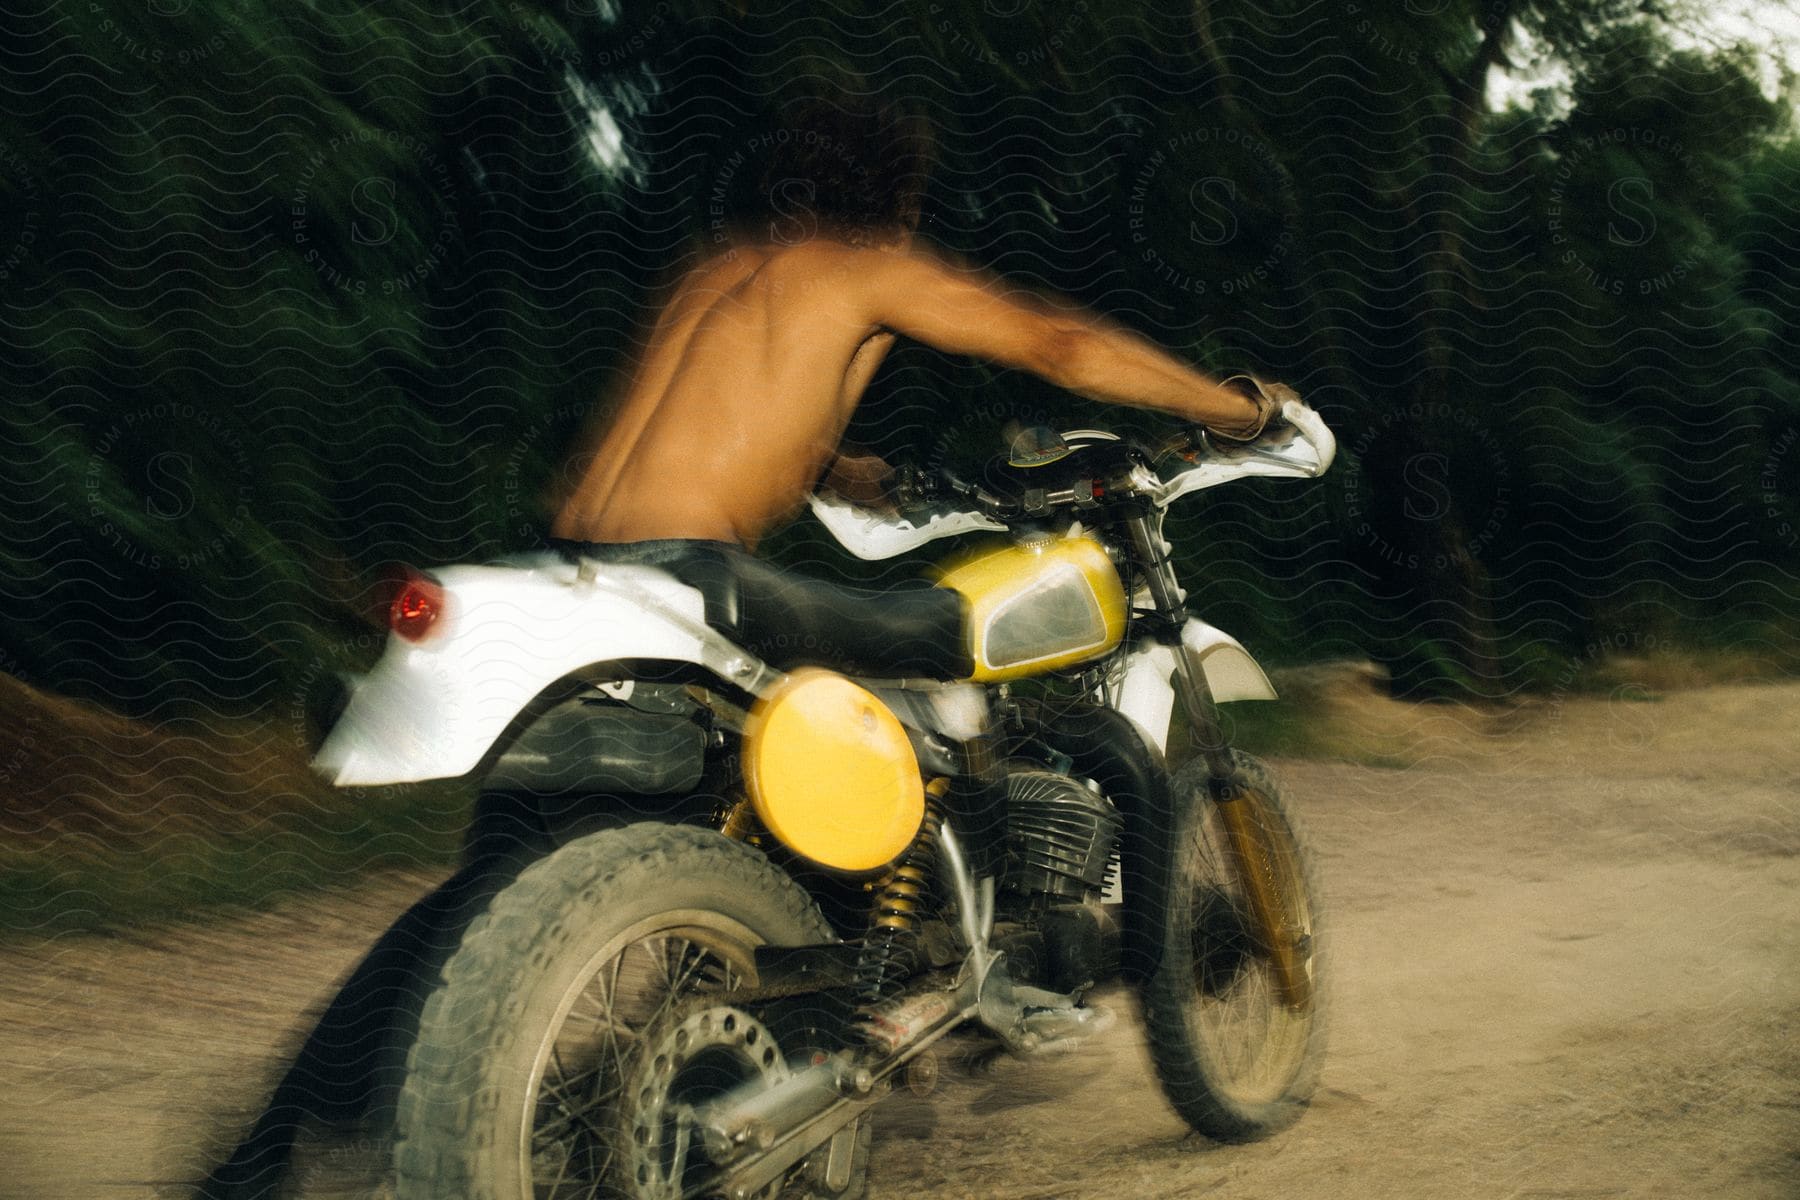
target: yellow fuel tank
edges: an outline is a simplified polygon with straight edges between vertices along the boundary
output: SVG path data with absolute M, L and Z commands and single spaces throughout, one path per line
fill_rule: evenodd
M 968 635 L 974 664 L 973 682 L 998 682 L 1045 673 L 1099 657 L 1116 647 L 1124 636 L 1128 605 L 1118 571 L 1100 543 L 1087 535 L 1056 537 L 987 549 L 948 564 L 938 572 L 937 584 L 960 593 L 969 603 Z

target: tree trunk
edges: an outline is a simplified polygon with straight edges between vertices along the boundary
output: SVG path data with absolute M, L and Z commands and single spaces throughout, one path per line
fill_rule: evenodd
M 1425 257 L 1415 298 L 1416 326 L 1412 402 L 1425 410 L 1452 403 L 1455 382 L 1445 318 L 1468 273 L 1458 222 L 1460 199 L 1469 185 L 1469 163 L 1482 118 L 1488 80 L 1492 67 L 1503 58 L 1517 0 L 1500 0 L 1485 11 L 1489 24 L 1467 71 L 1451 77 L 1436 169 L 1426 175 L 1421 205 L 1433 229 L 1432 247 Z M 1493 612 L 1491 577 L 1470 546 L 1469 523 L 1453 495 L 1447 512 L 1437 521 L 1404 523 L 1421 567 L 1416 588 L 1431 620 L 1447 622 L 1462 635 L 1451 647 L 1477 695 L 1494 699 L 1501 691 L 1499 649 Z M 1447 454 L 1440 434 L 1427 423 L 1415 430 L 1419 454 Z

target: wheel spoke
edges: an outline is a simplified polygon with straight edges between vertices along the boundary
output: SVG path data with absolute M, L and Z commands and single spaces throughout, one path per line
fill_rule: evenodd
M 687 984 L 712 956 L 706 951 L 696 951 L 691 942 L 682 938 L 682 959 L 687 961 L 687 966 L 682 969 L 677 977 L 671 980 L 670 991 L 671 995 L 679 996 L 685 994 Z M 689 951 L 693 951 L 691 959 L 689 955 Z
M 565 1152 L 561 1157 L 561 1161 L 555 1179 L 551 1182 L 550 1195 L 551 1200 L 556 1200 L 560 1193 L 563 1180 L 566 1178 L 568 1166 L 572 1156 Z

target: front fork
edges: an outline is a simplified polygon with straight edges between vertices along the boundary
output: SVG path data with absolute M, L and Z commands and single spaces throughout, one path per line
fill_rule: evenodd
M 1233 759 L 1208 682 L 1195 657 L 1184 649 L 1176 655 L 1172 682 L 1188 718 L 1195 750 L 1207 766 L 1209 790 L 1223 825 L 1231 865 L 1242 884 L 1255 931 L 1268 951 L 1277 995 L 1284 1004 L 1299 1011 L 1311 1003 L 1311 982 L 1299 949 L 1306 932 L 1292 923 L 1271 858 L 1282 853 L 1270 845 L 1270 833 L 1255 811 L 1267 807 L 1256 802 L 1251 785 Z M 1170 544 L 1161 537 L 1161 513 L 1133 518 L 1127 525 L 1155 607 L 1179 628 L 1186 615 L 1185 597 L 1169 558 Z

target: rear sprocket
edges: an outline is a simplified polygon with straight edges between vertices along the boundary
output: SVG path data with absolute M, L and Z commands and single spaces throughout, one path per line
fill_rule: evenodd
M 692 1109 L 749 1083 L 770 1087 L 789 1077 L 789 1068 L 773 1035 L 763 1023 L 747 1011 L 698 997 L 679 1005 L 649 1029 L 627 1075 L 616 1113 L 625 1187 L 632 1200 L 677 1200 L 714 1170 L 689 1116 Z M 781 1188 L 776 1183 L 756 1193 L 757 1200 L 773 1200 Z

